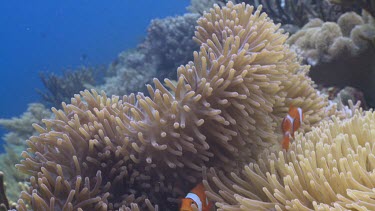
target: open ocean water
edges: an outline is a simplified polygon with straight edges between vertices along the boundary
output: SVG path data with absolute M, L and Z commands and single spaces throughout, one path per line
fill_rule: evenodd
M 82 65 L 107 65 L 113 61 L 120 52 L 130 48 L 134 48 L 145 36 L 147 27 L 152 19 L 185 14 L 189 0 L 139 0 L 135 1 L 115 0 L 109 1 L 87 0 L 75 1 L 77 0 L 56 1 L 38 0 L 34 1 L 17 0 L 3 2 L 0 7 L 0 24 L 1 28 L 0 37 L 0 118 L 9 118 L 21 115 L 27 108 L 27 104 L 41 100 L 35 89 L 44 89 L 37 73 L 47 71 L 59 74 L 65 69 L 78 67 Z M 2 137 L 6 131 L 1 127 L 0 136 Z M 0 151 L 2 151 L 2 144 L 0 140 Z

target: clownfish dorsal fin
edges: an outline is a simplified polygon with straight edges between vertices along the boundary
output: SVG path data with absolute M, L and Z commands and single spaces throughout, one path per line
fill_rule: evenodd
M 302 108 L 298 107 L 290 106 L 289 113 L 288 113 L 291 117 L 292 115 L 292 118 L 297 119 L 301 120 L 299 121 L 302 122 L 303 116 L 303 112 Z
M 289 110 L 288 113 L 290 113 L 295 107 L 295 105 L 294 107 L 291 103 L 289 106 Z

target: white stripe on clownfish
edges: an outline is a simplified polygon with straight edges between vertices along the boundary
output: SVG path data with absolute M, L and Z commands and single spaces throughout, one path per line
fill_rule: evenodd
M 303 113 L 302 108 L 299 107 L 297 108 L 298 112 L 301 125 L 303 121 Z
M 190 194 L 189 192 L 185 198 L 189 198 L 191 199 L 197 204 L 198 208 L 199 211 L 202 211 L 202 204 L 201 200 L 197 194 L 193 193 L 190 192 Z

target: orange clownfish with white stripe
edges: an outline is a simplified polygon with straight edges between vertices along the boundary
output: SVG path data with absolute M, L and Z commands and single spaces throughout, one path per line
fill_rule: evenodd
M 202 183 L 200 183 L 192 189 L 191 192 L 188 193 L 185 198 L 182 199 L 182 203 L 179 211 L 193 211 L 193 209 L 192 205 L 195 205 L 198 209 L 198 211 L 209 211 L 213 205 L 213 203 L 208 201 L 208 199 L 205 193 L 205 189 Z
M 283 149 L 287 150 L 289 149 L 290 139 L 291 137 L 294 138 L 294 132 L 298 130 L 302 123 L 304 118 L 303 110 L 299 107 L 295 107 L 291 105 L 289 108 L 289 111 L 286 117 L 284 117 L 283 122 L 282 120 L 281 126 L 283 134 L 282 147 Z

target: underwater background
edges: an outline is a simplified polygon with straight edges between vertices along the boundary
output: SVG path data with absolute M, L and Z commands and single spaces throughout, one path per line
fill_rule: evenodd
M 0 23 L 1 27 L 0 40 L 1 44 L 0 53 L 0 65 L 1 73 L 0 82 L 1 86 L 0 93 L 1 98 L 0 109 L 0 118 L 9 118 L 20 115 L 26 110 L 29 103 L 41 101 L 41 97 L 36 90 L 45 90 L 39 76 L 39 72 L 47 72 L 61 75 L 62 71 L 68 69 L 74 69 L 80 66 L 91 66 L 102 65 L 107 66 L 122 51 L 134 47 L 146 37 L 147 27 L 152 19 L 185 14 L 189 0 L 174 1 L 170 0 L 154 1 L 149 0 L 131 1 L 124 1 L 116 0 L 109 3 L 101 1 L 68 1 L 60 2 L 39 0 L 31 3 L 27 1 L 10 1 L 1 5 L 0 10 Z M 4 151 L 2 138 L 0 144 L 0 152 Z M 4 136 L 5 130 L 1 127 L 0 136 Z
M 189 199 L 184 198 L 188 192 L 200 191 L 200 200 L 210 202 L 211 210 L 330 210 L 375 210 L 375 61 L 375 0 L 211 0 L 72 1 L 56 2 L 42 1 L 10 1 L 0 7 L 0 69 L 0 210 L 74 210 L 171 211 L 178 210 L 181 204 L 192 209 Z

